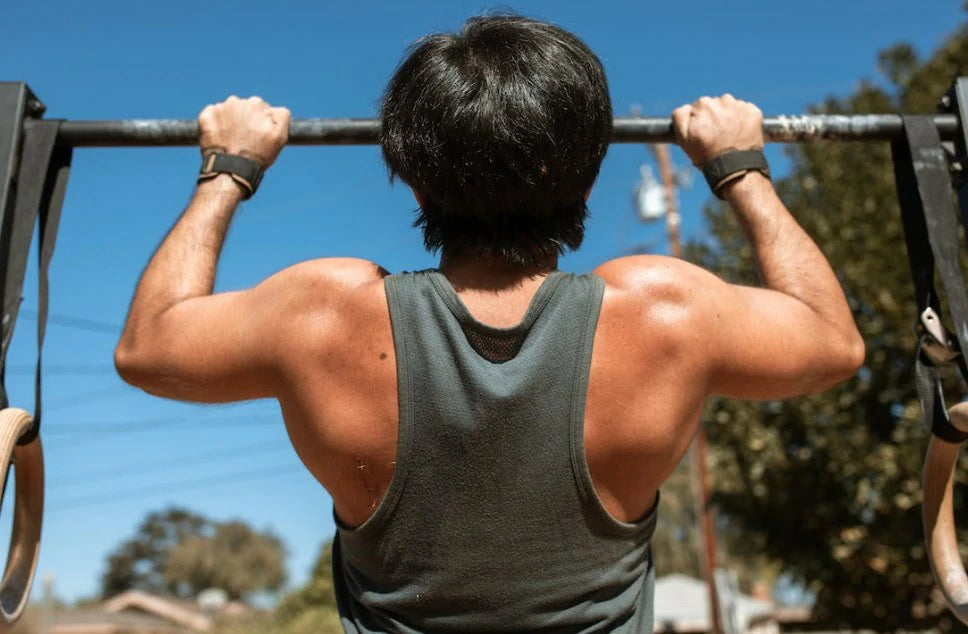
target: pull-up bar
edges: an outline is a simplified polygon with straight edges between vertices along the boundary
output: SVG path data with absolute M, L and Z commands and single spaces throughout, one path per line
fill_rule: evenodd
M 134 119 L 128 120 L 86 121 L 68 120 L 61 123 L 57 144 L 74 147 L 181 146 L 197 145 L 198 127 L 196 121 L 168 119 Z M 888 141 L 900 138 L 903 134 L 902 117 L 895 114 L 870 114 L 866 115 L 802 115 L 764 118 L 763 126 L 768 142 L 795 143 L 821 141 Z M 294 145 L 366 145 L 379 143 L 380 123 L 379 119 L 332 119 L 316 118 L 295 120 L 291 122 L 289 144 Z M 614 120 L 612 143 L 629 143 L 670 142 L 674 141 L 671 118 L 621 117 Z M 955 114 L 934 114 L 934 122 L 942 139 L 953 139 L 960 129 Z

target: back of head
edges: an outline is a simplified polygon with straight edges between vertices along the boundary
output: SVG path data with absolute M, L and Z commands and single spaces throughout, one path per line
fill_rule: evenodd
M 381 142 L 388 169 L 416 191 L 422 200 L 417 225 L 423 228 L 426 247 L 458 255 L 495 257 L 510 263 L 523 264 L 581 245 L 587 211 L 585 201 L 606 152 L 611 133 L 612 115 L 606 79 L 599 59 L 580 39 L 557 26 L 517 16 L 484 16 L 469 19 L 458 34 L 433 34 L 417 42 L 389 82 L 382 103 L 383 128 Z

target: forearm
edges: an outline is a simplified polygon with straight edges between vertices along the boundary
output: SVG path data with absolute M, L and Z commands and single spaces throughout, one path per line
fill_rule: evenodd
M 857 332 L 841 286 L 827 259 L 807 233 L 802 229 L 779 198 L 769 180 L 757 172 L 752 172 L 725 186 L 722 192 L 742 224 L 753 247 L 761 277 L 766 287 L 797 299 L 808 307 L 825 322 L 852 337 Z
M 242 189 L 227 175 L 221 175 L 213 179 L 199 184 L 190 203 L 178 221 L 163 241 L 149 262 L 137 287 L 122 337 L 121 345 L 133 345 L 144 328 L 154 329 L 159 319 L 169 308 L 187 299 L 212 293 L 218 258 L 232 217 L 242 197 Z M 156 338 L 158 333 L 154 332 L 151 338 Z

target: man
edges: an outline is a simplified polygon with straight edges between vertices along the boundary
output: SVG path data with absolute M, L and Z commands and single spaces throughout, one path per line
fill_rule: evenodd
M 286 143 L 290 113 L 255 98 L 208 106 L 199 117 L 204 164 L 195 196 L 143 272 L 115 358 L 124 379 L 162 397 L 208 402 L 277 398 L 295 451 L 333 498 L 338 531 L 333 572 L 344 626 L 350 632 L 651 631 L 653 571 L 649 547 L 660 487 L 687 449 L 709 395 L 769 400 L 822 390 L 852 375 L 863 361 L 864 347 L 836 278 L 822 254 L 786 210 L 765 174 L 760 111 L 728 95 L 701 99 L 672 113 L 680 145 L 737 213 L 756 252 L 765 288 L 736 287 L 684 261 L 651 255 L 609 261 L 585 276 L 557 272 L 557 255 L 581 244 L 588 196 L 607 147 L 613 117 L 604 74 L 598 58 L 578 38 L 552 25 L 506 16 L 470 19 L 459 34 L 425 37 L 402 63 L 384 94 L 382 146 L 390 170 L 414 190 L 427 247 L 441 250 L 440 270 L 394 275 L 362 259 L 322 259 L 293 265 L 248 291 L 212 294 L 217 258 L 233 213 Z

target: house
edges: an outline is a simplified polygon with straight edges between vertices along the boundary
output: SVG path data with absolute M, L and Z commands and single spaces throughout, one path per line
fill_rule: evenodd
M 691 633 L 704 633 L 710 631 L 709 600 L 708 590 L 705 581 L 680 574 L 673 574 L 657 578 L 655 585 L 654 631 L 680 634 Z M 774 615 L 775 608 L 772 602 L 732 592 L 728 601 L 720 600 L 722 614 L 726 631 L 747 634 L 777 634 L 780 630 Z
M 155 595 L 143 591 L 132 590 L 120 594 L 96 607 L 58 611 L 50 615 L 50 634 L 188 634 L 213 631 L 215 612 L 205 610 L 195 601 Z M 240 603 L 230 602 L 220 608 L 219 613 L 226 613 L 236 617 L 243 616 L 250 611 Z

